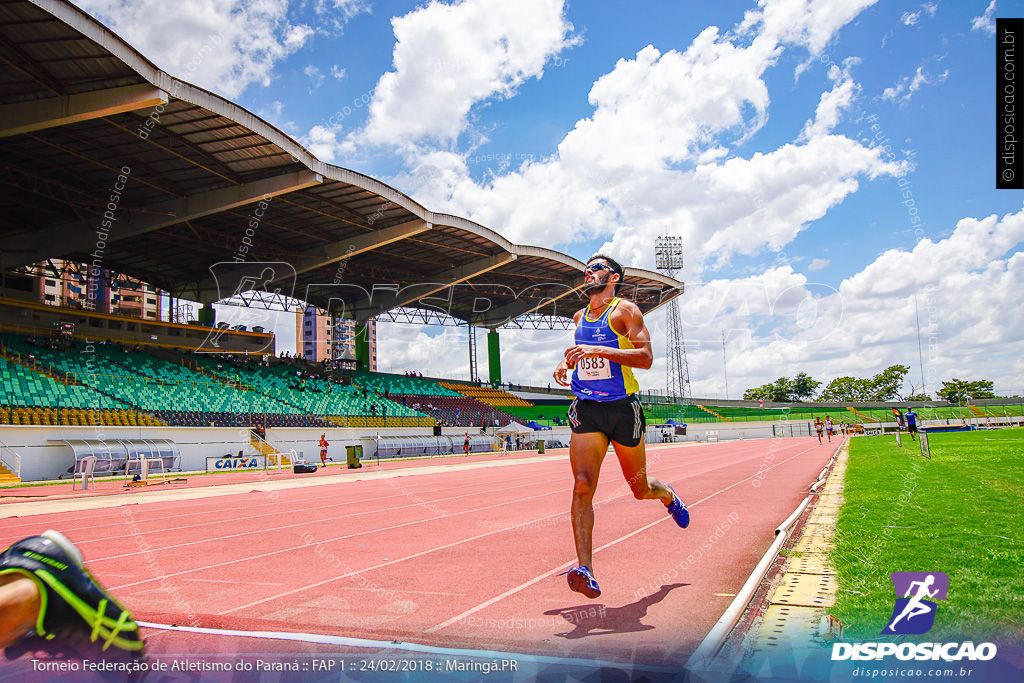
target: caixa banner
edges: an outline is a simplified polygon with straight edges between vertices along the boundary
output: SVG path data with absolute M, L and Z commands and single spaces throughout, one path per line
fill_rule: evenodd
M 239 470 L 250 469 L 265 469 L 266 465 L 266 458 L 263 456 L 223 457 L 217 457 L 215 456 L 206 458 L 206 471 L 213 471 Z

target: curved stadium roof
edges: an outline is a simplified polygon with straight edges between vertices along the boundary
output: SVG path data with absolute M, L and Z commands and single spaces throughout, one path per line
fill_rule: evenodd
M 551 249 L 512 244 L 495 231 L 460 217 L 431 212 L 400 192 L 372 178 L 321 161 L 278 129 L 228 100 L 167 75 L 96 20 L 64 0 L 35 0 L 0 3 L 0 224 L 0 265 L 7 270 L 55 258 L 91 263 L 144 280 L 177 296 L 208 303 L 251 288 L 277 292 L 361 321 L 395 308 L 445 313 L 478 326 L 496 328 L 522 316 L 551 321 L 570 317 L 579 306 L 584 263 Z M 626 268 L 627 293 L 646 313 L 682 293 L 683 283 L 656 272 Z M 102 222 L 113 192 L 119 197 L 108 228 Z

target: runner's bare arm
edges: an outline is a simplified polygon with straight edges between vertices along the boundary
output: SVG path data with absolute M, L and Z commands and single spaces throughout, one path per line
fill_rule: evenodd
M 570 365 L 567 360 L 563 359 L 558 365 L 553 373 L 553 377 L 558 384 L 562 386 L 571 386 L 571 380 L 567 375 L 574 365 Z M 574 315 L 574 322 L 577 326 L 585 309 L 582 309 Z
M 576 345 L 566 350 L 565 357 L 569 367 L 573 367 L 580 358 L 602 357 L 625 366 L 643 369 L 649 369 L 654 361 L 649 332 L 643 320 L 642 313 L 635 303 L 623 300 L 611 313 L 609 323 L 617 334 L 627 337 L 635 348 L 630 349 L 614 348 L 591 345 Z M 625 330 L 624 334 L 618 330 Z

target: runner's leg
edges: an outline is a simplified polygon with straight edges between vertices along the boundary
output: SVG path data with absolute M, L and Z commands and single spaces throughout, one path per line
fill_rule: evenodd
M 666 505 L 671 504 L 674 499 L 672 492 L 662 483 L 648 474 L 645 451 L 645 443 L 643 439 L 636 447 L 630 447 L 624 446 L 616 442 L 612 442 L 624 477 L 635 498 L 639 500 L 658 498 Z
M 570 462 L 574 480 L 573 494 L 571 508 L 571 519 L 579 565 L 592 568 L 592 539 L 594 519 L 593 499 L 596 491 L 601 465 L 606 454 L 609 442 L 607 435 L 600 432 L 572 433 L 570 444 Z

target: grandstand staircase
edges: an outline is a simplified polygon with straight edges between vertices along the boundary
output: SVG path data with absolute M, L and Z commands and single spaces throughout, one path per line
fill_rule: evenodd
M 869 422 L 880 423 L 881 421 L 877 419 L 863 413 L 854 407 L 848 406 L 847 410 L 855 414 L 860 417 L 862 421 Z
M 989 417 L 990 415 L 976 406 L 974 405 L 969 405 L 969 410 L 970 408 L 971 413 L 977 417 Z
M 702 405 L 697 405 L 696 407 L 701 410 L 714 416 L 720 420 L 724 422 L 728 422 L 732 421 L 731 418 L 726 417 L 715 411 Z
M 0 485 L 20 483 L 21 481 L 20 477 L 7 466 L 3 456 L 6 452 L 9 460 L 13 456 L 14 461 L 18 463 L 17 468 L 20 468 L 21 457 L 8 446 L 0 442 Z
M 21 482 L 20 476 L 18 477 L 5 466 L 0 463 L 0 485 L 19 483 Z
M 282 453 L 258 436 L 254 435 L 250 435 L 250 444 L 259 454 L 268 458 L 279 458 L 282 467 L 291 467 L 292 464 L 289 456 Z

